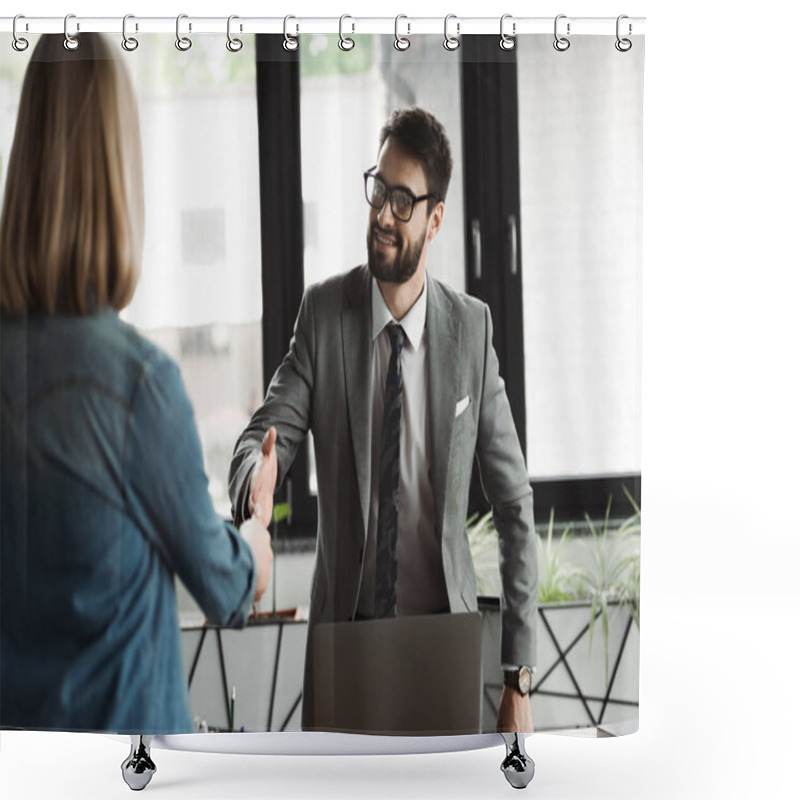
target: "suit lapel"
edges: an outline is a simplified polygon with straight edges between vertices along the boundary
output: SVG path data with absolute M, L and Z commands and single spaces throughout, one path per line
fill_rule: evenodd
M 371 396 L 370 387 L 371 355 L 370 348 L 371 336 L 370 325 L 371 319 L 369 285 L 369 274 L 366 267 L 352 274 L 345 287 L 345 304 L 342 311 L 343 352 L 347 405 L 365 537 L 368 529 L 371 469 Z
M 451 303 L 432 277 L 428 275 L 428 299 L 426 323 L 428 335 L 428 395 L 434 492 L 438 536 L 443 534 L 449 459 L 460 374 L 460 325 L 452 313 Z

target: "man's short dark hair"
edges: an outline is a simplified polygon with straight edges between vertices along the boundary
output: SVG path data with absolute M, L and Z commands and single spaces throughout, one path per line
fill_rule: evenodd
M 427 182 L 427 191 L 435 196 L 428 200 L 428 214 L 432 211 L 437 202 L 445 200 L 453 168 L 453 164 L 449 141 L 442 125 L 432 114 L 420 108 L 396 109 L 382 128 L 380 135 L 379 150 L 390 135 L 411 155 L 421 163 Z

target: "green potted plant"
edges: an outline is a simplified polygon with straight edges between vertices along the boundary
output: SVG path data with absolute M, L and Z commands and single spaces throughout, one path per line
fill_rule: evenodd
M 571 524 L 566 527 L 555 542 L 553 538 L 555 511 L 551 506 L 547 532 L 545 537 L 537 534 L 537 546 L 539 569 L 538 600 L 540 604 L 566 602 L 575 598 L 570 590 L 573 581 L 578 572 L 578 568 L 564 560 L 562 550 L 569 540 L 572 528 Z
M 626 492 L 634 512 L 622 521 L 610 519 L 610 500 L 601 522 L 586 519 L 585 534 L 576 535 L 574 522 L 558 532 L 555 522 L 555 509 L 551 509 L 546 530 L 537 533 L 537 550 L 539 567 L 538 612 L 539 666 L 535 681 L 534 706 L 539 730 L 631 720 L 637 713 L 630 708 L 638 702 L 637 644 L 639 617 L 639 557 L 640 509 L 631 496 Z M 494 702 L 501 688 L 495 674 L 500 635 L 498 545 L 491 513 L 468 519 L 467 532 L 472 552 L 481 609 L 484 613 L 484 700 L 484 719 L 491 720 L 496 710 Z M 592 653 L 595 621 L 601 621 L 604 647 L 596 658 Z M 610 676 L 610 649 L 613 641 L 615 668 Z
M 609 660 L 609 608 L 612 603 L 621 603 L 629 609 L 638 627 L 638 582 L 640 513 L 634 499 L 625 491 L 635 510 L 634 514 L 625 519 L 619 527 L 612 531 L 609 526 L 611 503 L 613 499 L 609 496 L 601 531 L 587 514 L 586 519 L 591 538 L 580 541 L 587 556 L 586 564 L 575 571 L 573 578 L 577 596 L 591 601 L 589 636 L 590 649 L 593 639 L 595 621 L 599 618 L 602 624 L 605 662 L 605 679 L 608 684 Z

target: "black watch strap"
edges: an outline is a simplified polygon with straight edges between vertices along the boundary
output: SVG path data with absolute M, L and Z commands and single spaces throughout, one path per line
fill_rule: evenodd
M 514 689 L 522 695 L 526 696 L 530 693 L 532 681 L 532 669 L 526 665 L 514 670 L 504 670 L 503 681 L 504 685 Z

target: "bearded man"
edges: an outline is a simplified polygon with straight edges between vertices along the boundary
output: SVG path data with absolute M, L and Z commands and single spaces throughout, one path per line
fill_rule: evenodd
M 238 441 L 231 466 L 229 490 L 237 523 L 265 504 L 276 474 L 280 486 L 309 430 L 313 432 L 318 484 L 318 527 L 316 561 L 310 602 L 303 705 L 303 729 L 314 730 L 313 675 L 313 627 L 319 623 L 478 610 L 475 574 L 465 531 L 470 481 L 475 457 L 498 531 L 502 588 L 502 644 L 498 669 L 503 668 L 504 687 L 497 719 L 498 731 L 533 731 L 529 693 L 531 672 L 536 656 L 537 571 L 532 492 L 493 345 L 490 311 L 483 302 L 454 290 L 426 273 L 429 249 L 441 228 L 453 164 L 448 140 L 442 125 L 427 111 L 416 108 L 395 111 L 381 130 L 377 165 L 363 174 L 369 213 L 367 233 L 368 264 L 306 289 L 289 351 L 271 381 L 265 400 Z M 261 447 L 272 426 L 278 431 L 275 448 Z

